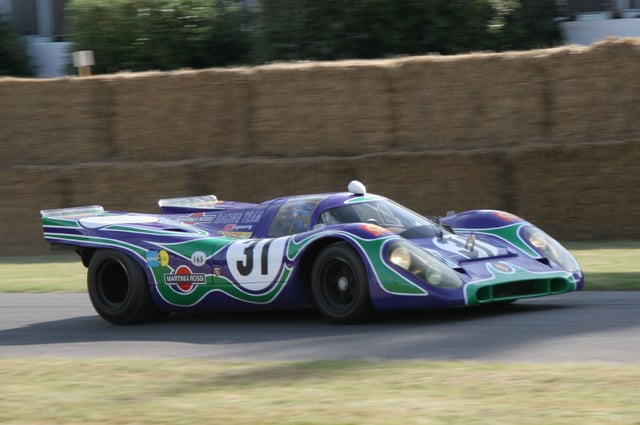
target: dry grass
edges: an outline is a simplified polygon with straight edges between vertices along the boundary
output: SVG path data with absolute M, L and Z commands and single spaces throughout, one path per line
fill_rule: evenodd
M 0 422 L 11 424 L 191 424 L 214 423 L 255 424 L 526 424 L 636 424 L 640 411 L 637 404 L 637 384 L 640 380 L 640 369 L 636 367 L 589 365 L 554 365 L 542 366 L 436 362 L 417 362 L 329 361 L 286 363 L 244 362 L 219 362 L 207 360 L 171 361 L 115 360 L 81 361 L 39 360 L 0 360 L 0 374 L 3 378 L 3 391 L 0 397 Z
M 578 243 L 567 244 L 569 248 L 585 271 L 586 281 L 586 289 L 599 290 L 640 290 L 640 242 L 632 241 L 622 242 Z

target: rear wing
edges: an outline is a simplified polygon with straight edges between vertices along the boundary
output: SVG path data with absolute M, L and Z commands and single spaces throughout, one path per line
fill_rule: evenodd
M 157 202 L 163 212 L 184 212 L 209 209 L 213 210 L 217 209 L 220 202 L 215 195 L 204 195 L 202 196 L 183 197 L 162 199 Z
M 86 217 L 98 216 L 104 213 L 105 211 L 103 207 L 98 205 L 92 205 L 94 206 L 89 206 L 66 208 L 45 210 L 41 210 L 41 216 L 43 219 L 48 218 L 75 219 Z
M 160 207 L 208 207 L 215 206 L 219 201 L 215 195 L 205 195 L 201 196 L 183 197 L 178 198 L 174 198 L 162 199 L 157 202 Z

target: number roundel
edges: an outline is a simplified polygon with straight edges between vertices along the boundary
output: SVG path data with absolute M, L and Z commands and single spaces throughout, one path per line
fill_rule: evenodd
M 226 254 L 227 265 L 232 276 L 239 286 L 252 291 L 260 291 L 269 287 L 277 278 L 283 264 L 287 238 L 280 238 L 276 239 L 252 240 L 241 241 L 230 245 Z
M 433 238 L 434 245 L 440 249 L 455 254 L 471 259 L 476 258 L 483 258 L 497 256 L 499 252 L 496 248 L 479 240 L 469 238 L 465 239 L 457 235 L 453 235 L 441 239 L 437 238 Z M 474 242 L 469 243 L 470 239 Z

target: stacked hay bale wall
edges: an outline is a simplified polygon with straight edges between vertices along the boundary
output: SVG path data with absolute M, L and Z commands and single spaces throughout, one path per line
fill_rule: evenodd
M 155 212 L 157 198 L 215 193 L 221 198 L 256 202 L 287 194 L 344 190 L 349 179 L 362 179 L 373 192 L 387 195 L 425 214 L 436 215 L 451 210 L 493 208 L 509 210 L 530 219 L 561 239 L 636 239 L 640 237 L 640 165 L 640 78 L 640 40 L 617 40 L 589 47 L 570 47 L 518 53 L 412 57 L 389 60 L 324 63 L 276 64 L 253 68 L 147 73 L 44 80 L 0 79 L 0 172 L 3 183 L 0 190 L 0 254 L 47 253 L 40 230 L 39 209 L 95 204 L 110 209 Z

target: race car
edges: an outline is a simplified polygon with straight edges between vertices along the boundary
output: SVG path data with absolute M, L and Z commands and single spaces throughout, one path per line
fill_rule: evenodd
M 166 199 L 159 200 L 160 213 L 152 214 L 106 211 L 100 205 L 41 211 L 44 238 L 53 246 L 74 249 L 88 269 L 88 294 L 97 313 L 109 322 L 119 325 L 154 320 L 173 312 L 210 312 L 252 310 L 288 310 L 315 308 L 328 320 L 339 323 L 355 323 L 369 320 L 376 313 L 405 310 L 424 310 L 457 306 L 508 303 L 520 299 L 560 294 L 582 289 L 584 276 L 577 262 L 563 246 L 536 226 L 508 212 L 492 210 L 474 210 L 437 217 L 423 216 L 385 197 L 368 193 L 361 182 L 351 181 L 347 192 L 288 196 L 257 204 L 219 200 L 213 195 Z

